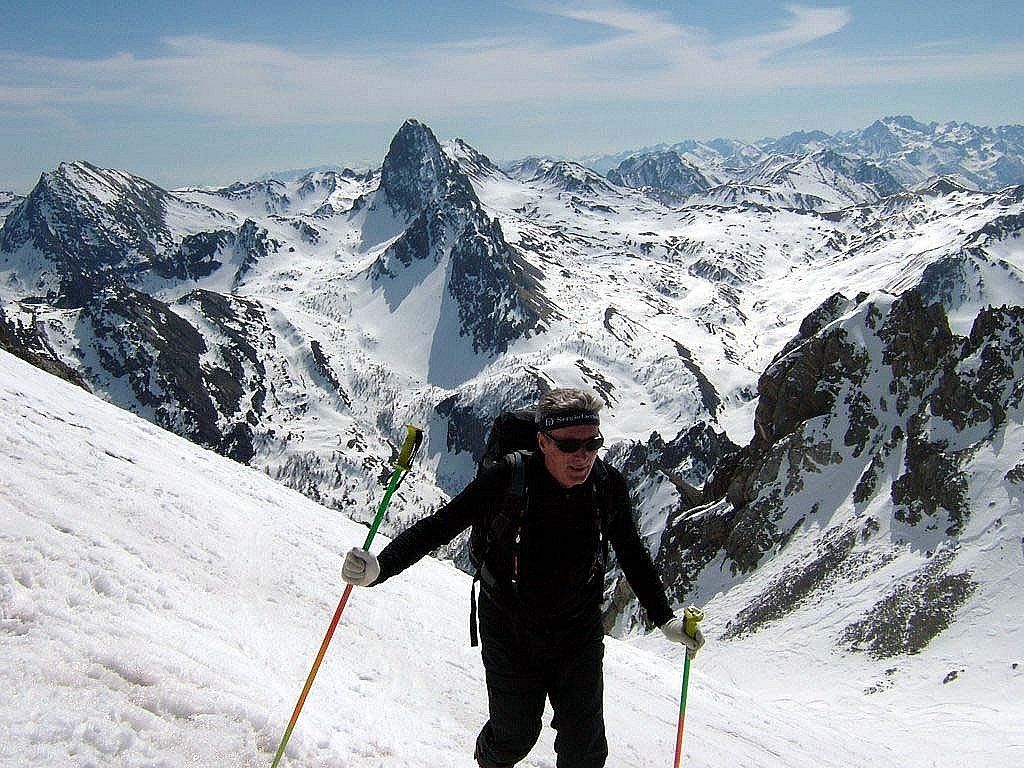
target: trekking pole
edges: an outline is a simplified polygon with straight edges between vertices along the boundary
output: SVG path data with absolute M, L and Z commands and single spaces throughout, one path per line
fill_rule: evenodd
M 680 707 L 677 731 L 674 767 L 679 768 L 682 753 L 682 746 L 685 717 L 685 712 L 691 660 L 688 652 L 685 657 L 684 670 L 680 701 Z M 694 606 L 689 606 L 684 613 L 684 630 L 688 636 L 695 637 L 698 623 L 704 619 L 704 612 Z
M 412 458 L 422 443 L 423 435 L 421 428 L 406 424 L 407 435 L 397 460 L 386 491 L 362 548 L 368 550 L 382 521 L 391 498 L 406 473 L 410 470 Z M 353 586 L 350 582 L 346 587 L 336 609 L 331 622 L 295 707 L 272 764 L 270 768 L 277 768 L 319 668 L 349 598 Z

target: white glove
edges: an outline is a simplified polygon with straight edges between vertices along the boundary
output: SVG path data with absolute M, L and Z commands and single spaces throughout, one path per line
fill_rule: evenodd
M 374 583 L 380 574 L 380 567 L 377 557 L 371 553 L 359 548 L 352 548 L 347 554 L 342 569 L 342 577 L 345 582 L 358 586 L 369 586 Z
M 677 642 L 683 644 L 687 649 L 686 654 L 692 660 L 705 643 L 705 639 L 699 628 L 695 630 L 695 635 L 692 637 L 686 634 L 684 620 L 680 618 L 674 618 L 661 625 L 660 629 L 670 641 Z

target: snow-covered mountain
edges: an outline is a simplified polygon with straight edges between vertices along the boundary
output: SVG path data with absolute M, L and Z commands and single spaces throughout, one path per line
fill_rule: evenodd
M 759 144 L 765 151 L 776 152 L 779 145 L 791 147 L 789 151 L 828 148 L 844 154 L 875 162 L 908 186 L 937 175 L 951 176 L 972 187 L 991 191 L 1024 182 L 1024 126 L 1013 125 L 991 128 L 956 122 L 923 124 L 906 115 L 883 118 L 862 130 L 837 133 L 833 136 L 815 134 L 811 144 L 794 136 Z
M 745 184 L 821 200 L 826 208 L 835 209 L 868 202 L 873 203 L 902 191 L 902 186 L 888 173 L 872 163 L 862 160 L 854 160 L 824 148 L 799 157 L 775 155 L 753 167 L 740 181 Z M 814 207 L 806 204 L 793 206 L 800 208 Z
M 776 138 L 766 138 L 750 144 L 729 138 L 701 141 L 689 140 L 602 156 L 590 156 L 580 161 L 604 174 L 632 158 L 655 153 L 673 152 L 718 183 L 741 182 L 750 170 L 763 163 L 776 163 L 775 157 L 797 159 L 829 151 L 860 163 L 870 163 L 904 187 L 915 187 L 937 176 L 946 176 L 970 188 L 994 192 L 1006 187 L 1024 184 L 1024 126 L 1011 125 L 992 128 L 957 122 L 923 124 L 906 115 L 885 117 L 862 129 L 831 134 L 818 130 L 801 130 Z
M 1008 383 L 1021 375 L 1013 350 L 1020 317 L 1007 307 L 1024 306 L 1024 186 L 978 193 L 945 176 L 907 190 L 873 164 L 818 147 L 803 156 L 768 155 L 741 176 L 669 205 L 640 188 L 659 174 L 614 182 L 577 163 L 530 160 L 502 170 L 463 141 L 440 144 L 426 125 L 410 119 L 396 134 L 380 169 L 365 173 L 317 172 L 292 181 L 241 183 L 220 189 L 164 190 L 130 174 L 73 162 L 44 175 L 0 229 L 0 296 L 5 346 L 83 381 L 95 394 L 264 473 L 364 522 L 404 421 L 427 428 L 423 473 L 408 481 L 405 504 L 383 526 L 390 533 L 442 502 L 471 478 L 491 420 L 502 409 L 526 405 L 555 383 L 589 385 L 609 402 L 603 426 L 611 460 L 629 472 L 644 533 L 679 603 L 717 599 L 734 637 L 774 633 L 772 621 L 819 608 L 828 590 L 846 596 L 819 648 L 827 656 L 856 643 L 873 651 L 871 637 L 853 637 L 872 601 L 919 587 L 929 562 L 945 563 L 932 575 L 958 585 L 947 619 L 975 611 L 999 570 L 983 556 L 972 577 L 970 542 L 1015 531 L 1019 393 Z M 619 635 L 643 621 L 615 579 L 609 623 Z M 803 585 L 790 600 L 772 598 L 772 618 L 751 618 L 756 596 L 772 596 L 795 577 Z M 886 561 L 886 588 L 853 564 Z M 907 347 L 936 354 L 906 363 Z M 970 408 L 971 418 L 954 419 L 952 404 Z M 926 491 L 933 480 L 951 484 L 949 492 Z
M 756 163 L 740 168 L 723 166 L 721 160 L 710 164 L 708 176 L 676 151 L 660 151 L 632 156 L 608 173 L 608 179 L 619 185 L 641 190 L 647 195 L 668 205 L 703 202 L 724 205 L 747 203 L 807 210 L 831 211 L 866 202 L 875 202 L 902 191 L 903 187 L 891 174 L 869 161 L 847 157 L 829 149 L 820 149 L 802 154 L 768 154 Z M 710 179 L 727 179 L 719 184 Z
M 607 174 L 608 179 L 616 184 L 642 190 L 654 198 L 670 205 L 679 203 L 689 197 L 707 191 L 712 185 L 696 167 L 673 152 L 657 152 L 629 158 Z

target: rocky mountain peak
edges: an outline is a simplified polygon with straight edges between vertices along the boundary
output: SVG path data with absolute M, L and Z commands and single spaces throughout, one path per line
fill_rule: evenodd
M 669 203 L 677 203 L 691 195 L 706 191 L 712 186 L 708 180 L 696 167 L 679 156 L 675 151 L 660 151 L 625 159 L 619 166 L 608 173 L 608 180 L 619 185 L 644 190 L 651 196 Z
M 940 176 L 919 187 L 914 191 L 918 194 L 924 196 L 939 197 L 960 193 L 968 193 L 973 191 L 958 181 L 955 177 L 949 176 Z
M 445 321 L 458 328 L 473 356 L 487 357 L 504 351 L 512 341 L 535 331 L 542 319 L 552 313 L 535 270 L 507 244 L 499 223 L 486 215 L 465 171 L 445 152 L 427 125 L 408 119 L 395 136 L 381 171 L 381 184 L 372 208 L 380 211 L 385 201 L 395 215 L 405 218 L 404 229 L 381 254 L 368 271 L 375 290 L 381 290 L 388 305 L 394 312 L 446 259 L 449 263 L 444 288 L 446 306 L 432 345 L 431 371 L 456 370 L 455 345 L 443 330 Z M 463 142 L 450 146 L 476 168 L 491 166 L 489 161 Z
M 929 134 L 934 133 L 937 123 L 926 124 L 919 122 L 909 115 L 896 115 L 882 118 L 880 122 L 888 126 L 895 126 L 906 131 L 922 134 Z
M 383 195 L 394 213 L 408 217 L 414 217 L 429 206 L 446 198 L 452 198 L 456 205 L 468 203 L 476 199 L 468 180 L 453 161 L 444 153 L 440 144 L 428 126 L 410 118 L 401 127 L 392 141 L 382 167 L 379 194 Z
M 801 154 L 814 151 L 828 145 L 831 138 L 827 133 L 819 130 L 812 131 L 797 131 L 771 141 L 761 148 L 767 151 L 784 154 Z
M 25 246 L 32 246 L 58 268 L 60 286 L 55 288 L 64 298 L 62 303 L 77 305 L 93 288 L 105 284 L 113 274 L 150 261 L 159 253 L 172 245 L 172 237 L 165 221 L 166 206 L 172 195 L 144 179 L 121 171 L 102 169 L 86 162 L 63 162 L 54 170 L 43 174 L 22 205 L 11 213 L 0 232 L 0 252 L 12 253 Z

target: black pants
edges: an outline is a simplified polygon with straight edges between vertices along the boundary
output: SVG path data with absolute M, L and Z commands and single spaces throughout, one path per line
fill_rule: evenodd
M 557 755 L 557 768 L 603 768 L 608 754 L 603 715 L 603 634 L 598 607 L 576 620 L 559 627 L 534 627 L 517 612 L 504 609 L 482 592 L 479 603 L 480 632 L 489 703 L 489 719 L 478 736 L 475 757 L 481 768 L 510 768 L 527 755 L 539 737 L 546 698 L 550 698 L 554 715 L 551 726 L 557 731 L 554 744 Z

